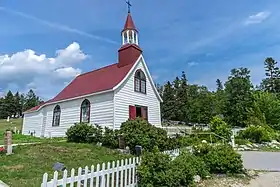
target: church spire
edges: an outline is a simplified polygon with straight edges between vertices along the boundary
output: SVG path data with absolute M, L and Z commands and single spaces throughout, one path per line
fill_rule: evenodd
M 126 2 L 128 5 L 128 13 L 127 18 L 125 23 L 124 28 L 122 31 L 122 45 L 129 44 L 134 44 L 138 45 L 138 32 L 135 26 L 131 15 L 130 8 L 132 6 L 129 0 Z

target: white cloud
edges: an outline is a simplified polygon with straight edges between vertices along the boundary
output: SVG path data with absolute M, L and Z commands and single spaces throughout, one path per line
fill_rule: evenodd
M 16 86 L 22 90 L 32 88 L 38 90 L 45 90 L 47 85 L 52 86 L 59 85 L 60 87 L 64 85 L 64 82 L 68 82 L 76 76 L 80 74 L 81 70 L 74 67 L 79 63 L 86 59 L 87 55 L 82 52 L 78 43 L 74 42 L 64 49 L 56 51 L 56 55 L 53 57 L 48 57 L 44 54 L 39 55 L 33 50 L 29 49 L 9 55 L 9 54 L 0 55 L 0 86 L 3 90 L 7 90 L 11 87 L 10 85 Z
M 244 25 L 245 24 L 246 25 L 253 24 L 257 24 L 262 22 L 266 20 L 271 14 L 271 12 L 267 11 L 262 11 L 264 12 L 260 12 L 254 15 L 249 16 L 245 21 Z
M 198 65 L 198 63 L 194 61 L 190 62 L 188 62 L 188 66 L 191 67 Z

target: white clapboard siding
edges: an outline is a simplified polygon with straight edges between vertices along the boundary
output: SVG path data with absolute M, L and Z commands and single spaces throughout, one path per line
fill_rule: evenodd
M 27 135 L 31 135 L 31 131 L 34 136 L 39 137 L 41 136 L 42 130 L 43 116 L 42 112 L 38 111 L 40 112 L 29 113 L 25 114 L 24 117 L 23 121 L 22 134 Z M 34 133 L 35 131 L 35 135 Z
M 96 167 L 92 165 L 90 168 L 86 166 L 83 171 L 81 167 L 79 167 L 77 172 L 72 168 L 70 173 L 66 170 L 60 173 L 55 171 L 53 175 L 53 178 L 49 180 L 47 172 L 43 176 L 43 180 L 40 187 L 55 187 L 60 186 L 64 187 L 68 186 L 72 187 L 76 186 L 81 187 L 79 186 L 88 187 L 129 187 L 136 186 L 137 182 L 136 175 L 136 168 L 140 161 L 140 160 L 137 156 L 136 158 L 132 158 L 119 161 L 108 162 L 107 164 L 103 163 L 102 165 L 98 164 Z M 58 176 L 62 175 L 61 178 Z
M 56 105 L 57 104 L 49 105 L 43 108 L 46 112 L 47 117 L 45 129 L 45 136 L 57 137 L 61 137 L 65 136 L 66 130 L 76 123 L 80 121 L 80 110 L 81 104 L 85 98 L 91 102 L 90 121 L 91 124 L 97 124 L 103 127 L 113 128 L 113 92 L 108 92 L 110 93 L 105 93 L 84 98 L 69 101 L 58 103 L 61 108 L 60 125 L 55 127 L 52 126 L 53 116 L 53 111 Z
M 114 104 L 115 110 L 115 127 L 116 129 L 120 128 L 121 124 L 126 121 L 129 117 L 129 105 L 134 105 L 147 106 L 148 108 L 148 121 L 152 124 L 156 126 L 161 126 L 160 105 L 160 101 L 156 94 L 155 90 L 153 88 L 152 83 L 148 77 L 148 73 L 145 67 L 143 59 L 142 61 L 141 59 L 135 68 L 131 73 L 127 79 L 115 92 Z M 140 93 L 134 91 L 134 76 L 135 72 L 139 69 L 140 69 L 145 73 L 146 79 L 146 94 Z

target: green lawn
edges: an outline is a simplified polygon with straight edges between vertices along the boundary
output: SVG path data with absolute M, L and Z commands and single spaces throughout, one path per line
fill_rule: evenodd
M 94 145 L 88 144 L 81 144 L 61 142 L 57 142 L 55 143 L 47 143 L 32 145 L 19 146 L 14 149 L 14 154 L 9 156 L 4 155 L 0 155 L 0 179 L 12 187 L 37 187 L 41 185 L 43 173 L 48 172 L 52 178 L 53 171 L 52 167 L 55 162 L 63 162 L 68 169 L 88 166 L 95 165 L 99 163 L 117 160 L 125 157 L 125 155 L 120 154 L 117 152 L 103 147 L 99 147 Z
M 15 126 L 18 129 L 16 130 L 21 130 L 22 128 L 22 118 L 17 118 L 19 119 L 10 119 L 10 120 L 8 123 L 6 120 L 2 119 L 0 121 L 0 145 L 3 145 L 4 143 L 4 134 L 5 130 L 10 129 L 12 129 L 13 130 Z M 33 137 L 31 136 L 27 136 L 19 134 L 13 134 L 13 139 L 12 141 L 14 144 L 19 143 L 27 143 L 36 142 L 40 142 L 45 141 L 40 138 Z
M 19 119 L 10 119 L 9 123 L 8 121 L 7 123 L 6 119 L 0 119 L 0 132 L 2 132 L 9 128 L 14 129 L 15 126 L 18 129 L 16 130 L 21 130 L 22 126 L 22 118 L 17 118 Z

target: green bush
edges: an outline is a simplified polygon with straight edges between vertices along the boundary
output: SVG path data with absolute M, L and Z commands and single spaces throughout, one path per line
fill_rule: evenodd
M 273 139 L 275 134 L 272 129 L 267 126 L 263 126 L 257 125 L 259 126 L 250 126 L 246 129 L 242 131 L 240 131 L 237 137 L 237 138 L 246 139 L 251 141 L 255 143 L 269 142 Z
M 210 168 L 210 172 L 212 173 L 219 174 L 235 174 L 242 173 L 243 171 L 243 163 L 241 157 L 241 155 L 234 151 L 232 147 L 228 145 L 217 145 L 219 146 L 214 146 L 210 149 L 207 149 L 207 153 L 203 155 L 200 155 L 203 159 L 208 167 Z
M 169 172 L 170 170 L 170 166 L 171 158 L 167 155 L 162 153 L 155 149 L 153 152 L 146 152 L 142 155 L 141 159 L 141 163 L 137 170 L 137 173 L 139 177 L 139 186 L 142 187 L 167 186 L 173 186 L 173 179 L 172 181 L 173 174 Z
M 193 178 L 195 175 L 199 175 L 203 178 L 209 175 L 209 170 L 206 165 L 201 158 L 195 156 L 189 153 L 185 152 L 183 153 L 172 161 L 168 155 L 162 153 L 157 150 L 152 151 L 154 152 L 148 152 L 144 153 L 141 159 L 141 164 L 138 168 L 138 172 L 140 179 L 140 187 L 144 187 L 171 186 L 169 187 L 178 186 L 189 186 L 193 184 Z
M 66 133 L 67 139 L 68 142 L 85 143 L 93 143 L 100 142 L 102 138 L 102 128 L 99 126 L 95 126 L 85 123 L 76 123 L 68 129 Z
M 183 172 L 187 171 L 187 173 L 192 173 L 193 177 L 194 175 L 198 175 L 202 178 L 205 178 L 210 174 L 208 166 L 205 164 L 204 160 L 200 157 L 198 157 L 188 152 L 181 152 L 179 156 L 173 161 L 171 165 L 175 167 L 177 166 L 177 170 L 179 168 Z M 188 174 L 183 175 L 186 176 L 188 176 Z M 183 185 L 182 183 L 181 185 Z M 191 179 L 192 181 L 192 178 Z
M 104 133 L 102 137 L 102 141 L 101 141 L 103 146 L 114 149 L 114 148 L 118 148 L 119 144 L 118 140 L 119 136 L 119 131 L 117 130 L 113 130 L 106 127 L 105 126 L 105 130 Z
M 150 124 L 145 120 L 140 119 L 142 118 L 138 118 L 134 120 L 129 120 L 125 122 L 121 125 L 120 132 L 120 133 L 124 135 L 125 143 L 134 153 L 135 149 L 135 146 L 138 145 L 142 146 L 142 148 L 148 151 L 152 150 L 154 146 L 156 146 L 162 151 L 166 149 L 170 149 L 167 143 L 168 141 L 167 133 L 164 129 L 158 128 Z
M 215 118 L 214 116 L 210 122 L 210 131 L 224 138 L 229 141 L 232 134 L 232 132 L 230 126 L 224 121 L 219 117 L 217 115 Z

